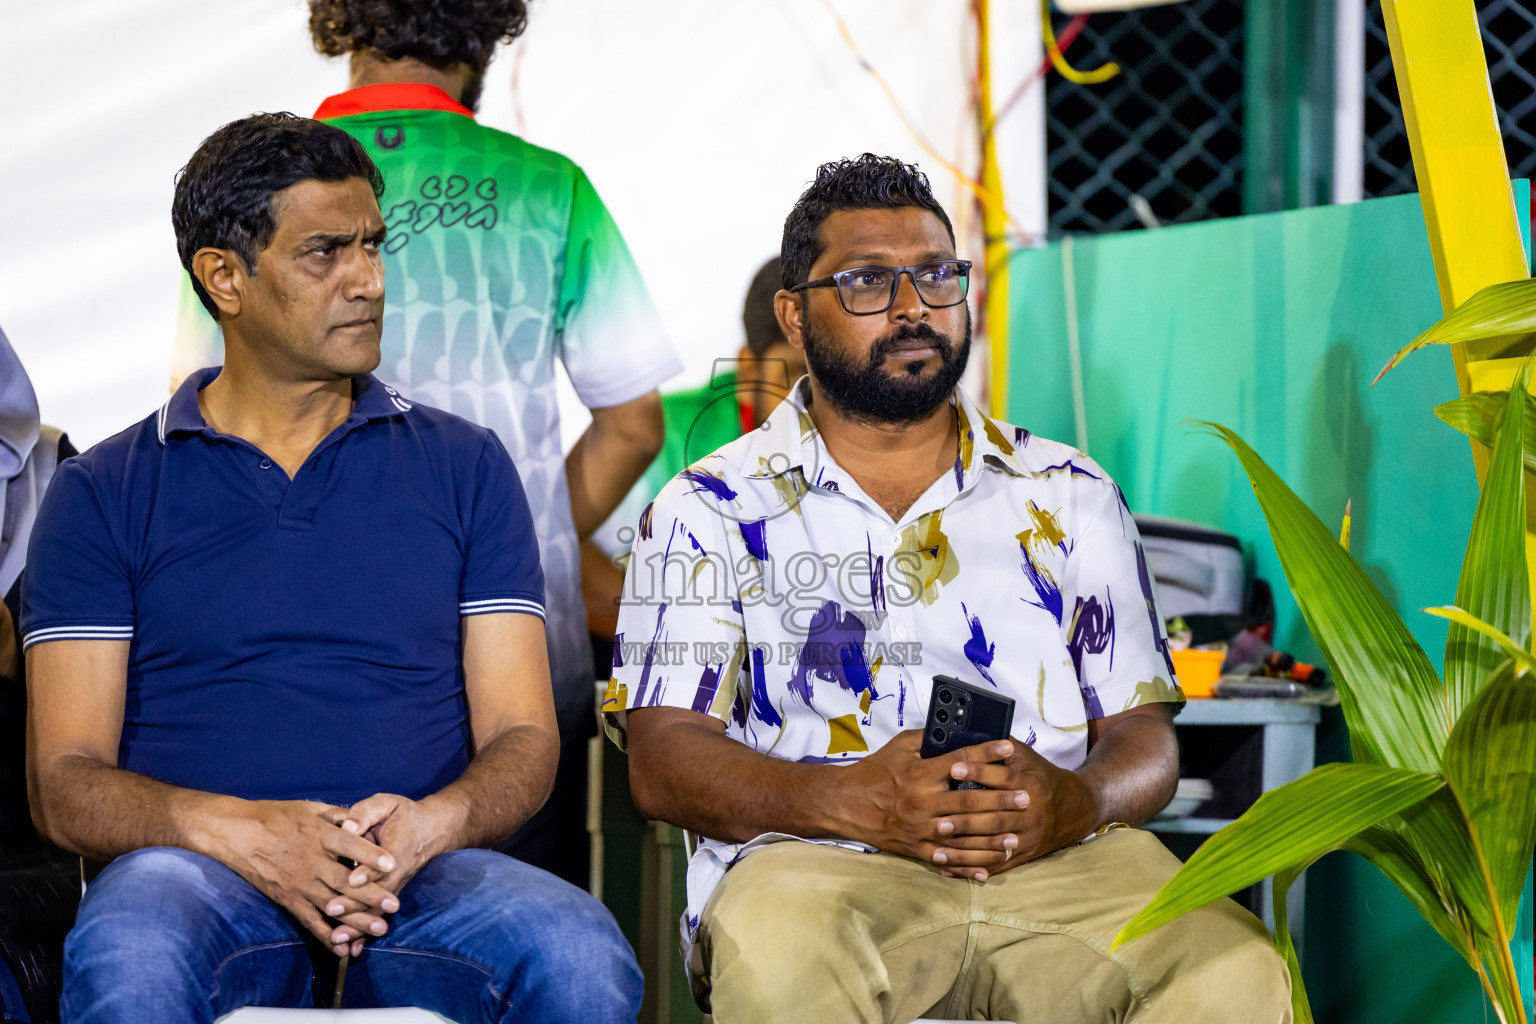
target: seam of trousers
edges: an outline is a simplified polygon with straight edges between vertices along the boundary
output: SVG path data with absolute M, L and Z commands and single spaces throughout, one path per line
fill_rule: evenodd
M 878 953 L 882 956 L 912 942 L 951 928 L 967 927 L 977 922 L 971 917 L 950 918 L 939 922 L 930 921 L 907 928 L 876 948 Z
M 979 925 L 983 924 L 985 919 L 978 902 L 979 885 L 973 883 L 970 894 L 971 911 L 966 933 L 967 939 L 966 947 L 945 1013 L 949 1017 L 954 1018 L 964 1012 L 971 999 L 975 980 L 969 975 L 979 941 Z
M 1079 943 L 1116 967 L 1124 977 L 1127 987 L 1137 1004 L 1144 1008 L 1150 1003 L 1146 986 L 1122 959 L 1098 943 L 1084 936 L 1078 929 L 1063 924 L 1026 922 L 1019 919 L 1004 916 L 989 918 L 982 923 L 1033 934 L 1053 934 L 1075 939 Z
M 220 988 L 220 974 L 232 961 L 247 954 L 293 946 L 303 946 L 302 940 L 288 940 L 250 946 L 237 950 L 227 956 L 214 968 L 212 975 L 214 984 L 209 992 L 209 999 L 211 1003 L 217 998 Z
M 434 950 L 426 950 L 409 947 L 386 947 L 367 950 L 375 955 L 397 953 L 453 961 L 471 966 L 485 975 L 487 988 L 495 999 L 498 1008 L 496 1020 L 502 1018 L 510 1008 L 509 994 L 505 994 L 499 991 L 494 981 L 494 974 L 487 966 L 466 957 Z

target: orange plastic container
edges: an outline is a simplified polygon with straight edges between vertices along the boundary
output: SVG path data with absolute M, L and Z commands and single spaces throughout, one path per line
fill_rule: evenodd
M 1221 651 L 1185 649 L 1171 652 L 1179 684 L 1187 698 L 1210 698 L 1214 696 L 1214 686 L 1219 678 L 1225 653 Z

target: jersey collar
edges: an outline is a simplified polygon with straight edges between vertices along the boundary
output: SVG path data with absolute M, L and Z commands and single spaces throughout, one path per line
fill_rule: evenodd
M 407 110 L 433 110 L 450 112 L 473 118 L 473 112 L 452 98 L 442 88 L 422 83 L 385 83 L 354 88 L 325 99 L 314 114 L 315 119 L 327 120 L 375 112 Z

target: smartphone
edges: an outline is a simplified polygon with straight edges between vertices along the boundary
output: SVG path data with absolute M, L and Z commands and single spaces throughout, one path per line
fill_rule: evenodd
M 935 675 L 920 753 L 925 759 L 976 744 L 1010 738 L 1015 702 L 1011 698 L 972 686 L 946 675 Z M 950 780 L 951 789 L 969 789 L 982 788 L 975 782 Z

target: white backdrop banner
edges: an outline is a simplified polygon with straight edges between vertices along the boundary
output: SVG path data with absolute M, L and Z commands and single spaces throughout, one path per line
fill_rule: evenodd
M 865 58 L 887 82 L 914 129 L 947 159 L 975 172 L 976 130 L 973 109 L 974 28 L 963 0 L 533 0 L 528 32 L 492 63 L 481 105 L 481 121 L 567 154 L 584 167 L 624 232 L 686 365 L 669 389 L 703 383 L 714 359 L 732 355 L 741 343 L 740 306 L 751 275 L 778 248 L 783 219 L 821 161 L 868 151 L 899 156 L 924 166 L 960 230 L 962 255 L 981 259 L 971 194 L 929 156 L 838 30 L 835 8 Z M 312 113 L 322 98 L 346 88 L 346 63 L 318 56 L 309 42 L 306 5 L 298 0 L 4 0 L 0 19 L 0 320 L 34 381 L 45 420 L 66 429 L 83 448 L 149 414 L 165 399 L 180 274 L 169 217 L 174 174 L 213 128 L 257 110 Z M 1045 222 L 1040 88 L 1010 117 L 1003 149 L 1011 212 L 1028 231 Z M 1006 37 L 995 40 L 1001 99 L 1040 56 L 1038 33 L 1028 0 L 993 1 Z M 582 429 L 586 417 L 567 393 L 562 417 L 568 441 Z

